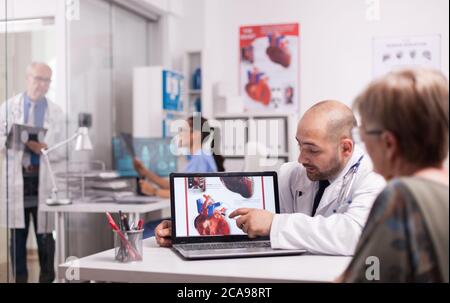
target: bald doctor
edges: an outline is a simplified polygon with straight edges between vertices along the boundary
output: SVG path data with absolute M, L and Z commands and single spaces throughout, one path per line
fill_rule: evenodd
M 370 160 L 359 147 L 355 146 L 351 133 L 356 124 L 356 120 L 350 108 L 340 102 L 331 100 L 318 103 L 307 111 L 299 123 L 296 137 L 300 151 L 298 162 L 287 163 L 282 166 L 279 173 L 280 215 L 263 210 L 244 208 L 238 209 L 230 214 L 230 218 L 236 218 L 236 224 L 252 238 L 259 236 L 270 236 L 271 248 L 298 249 L 305 249 L 311 253 L 337 255 L 353 255 L 355 248 L 365 224 L 375 198 L 385 185 L 384 179 L 373 172 Z

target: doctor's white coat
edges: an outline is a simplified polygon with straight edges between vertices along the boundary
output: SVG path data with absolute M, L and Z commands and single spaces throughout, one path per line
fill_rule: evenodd
M 5 148 L 7 136 L 13 124 L 24 124 L 24 103 L 23 92 L 1 104 L 0 109 L 0 150 L 2 161 L 2 170 L 0 174 L 0 226 L 11 228 L 25 228 L 22 164 L 23 150 L 18 151 Z M 59 106 L 47 99 L 48 105 L 44 120 L 44 127 L 47 131 L 44 141 L 49 147 L 64 140 L 65 136 L 64 125 L 64 115 Z M 45 202 L 51 192 L 52 186 L 47 167 L 41 159 L 39 175 L 39 185 L 38 194 L 39 205 L 45 204 Z M 50 233 L 54 228 L 54 214 L 38 211 L 38 233 Z M 54 171 L 57 171 L 65 156 L 63 147 L 49 154 L 49 158 Z
M 270 233 L 271 246 L 274 248 L 295 249 L 305 249 L 311 253 L 335 255 L 353 255 L 355 249 L 373 204 L 377 196 L 385 186 L 384 178 L 372 171 L 372 165 L 368 155 L 364 156 L 357 172 L 351 192 L 352 203 L 338 201 L 339 192 L 343 186 L 343 178 L 348 171 L 360 158 L 364 154 L 361 148 L 357 147 L 347 165 L 335 180 L 331 180 L 323 195 L 314 217 L 311 217 L 315 194 L 318 190 L 318 182 L 314 182 L 308 179 L 305 168 L 297 162 L 286 163 L 280 168 L 279 177 L 280 214 L 275 214 Z

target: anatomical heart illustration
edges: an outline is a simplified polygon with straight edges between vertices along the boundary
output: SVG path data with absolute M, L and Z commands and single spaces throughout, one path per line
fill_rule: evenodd
M 201 190 L 203 193 L 206 189 L 206 185 L 205 178 L 203 177 L 189 177 L 188 180 L 188 187 L 190 190 L 194 189 Z
M 279 64 L 284 67 L 287 68 L 291 65 L 291 54 L 288 47 L 288 43 L 285 39 L 285 36 L 278 33 L 268 35 L 269 42 L 269 46 L 266 51 L 269 58 L 275 63 Z
M 225 235 L 230 235 L 230 228 L 228 223 L 225 219 L 225 213 L 226 209 L 220 206 L 223 204 L 220 202 L 216 202 L 212 199 L 210 195 L 203 195 L 204 201 L 201 199 L 197 199 L 197 205 L 198 215 L 194 221 L 194 225 L 200 235 L 204 236 Z
M 271 91 L 270 87 L 268 83 L 268 78 L 263 75 L 265 74 L 261 72 L 255 67 L 254 70 L 247 73 L 248 77 L 248 82 L 245 87 L 248 96 L 252 99 L 261 103 L 266 106 L 270 104 L 271 98 Z
M 243 197 L 246 198 L 250 198 L 253 196 L 254 188 L 254 182 L 253 177 L 244 177 L 240 176 L 242 177 L 222 177 L 220 178 L 221 182 L 225 185 L 225 187 L 231 191 L 239 194 Z

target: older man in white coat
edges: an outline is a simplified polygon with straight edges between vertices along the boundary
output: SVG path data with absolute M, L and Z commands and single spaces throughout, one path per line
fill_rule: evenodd
M 26 242 L 30 218 L 32 216 L 36 234 L 40 265 L 40 282 L 51 282 L 55 279 L 54 264 L 54 253 L 55 245 L 52 233 L 54 226 L 53 215 L 39 211 L 39 205 L 43 204 L 48 197 L 52 187 L 49 179 L 47 166 L 40 164 L 40 158 L 41 150 L 64 139 L 64 116 L 62 110 L 46 97 L 52 77 L 52 71 L 48 65 L 41 63 L 33 63 L 28 66 L 26 73 L 27 88 L 25 92 L 19 94 L 3 103 L 0 107 L 0 151 L 3 158 L 0 187 L 0 224 L 5 227 L 11 228 L 11 255 L 16 282 L 27 282 L 28 274 L 26 263 Z M 14 124 L 21 124 L 48 129 L 42 143 L 36 138 L 29 138 L 21 149 L 6 148 L 7 136 Z M 51 161 L 59 160 L 63 157 L 62 152 L 56 152 L 49 157 Z
M 296 137 L 300 150 L 299 162 L 285 164 L 280 168 L 279 179 L 280 207 L 282 214 L 274 214 L 264 210 L 242 208 L 230 213 L 231 218 L 237 217 L 236 224 L 251 237 L 270 235 L 271 246 L 275 248 L 296 249 L 305 249 L 311 253 L 337 255 L 352 255 L 365 224 L 375 198 L 385 185 L 383 178 L 373 172 L 371 162 L 361 149 L 355 146 L 351 133 L 356 124 L 356 120 L 350 108 L 339 102 L 330 100 L 318 103 L 307 111 L 299 123 Z

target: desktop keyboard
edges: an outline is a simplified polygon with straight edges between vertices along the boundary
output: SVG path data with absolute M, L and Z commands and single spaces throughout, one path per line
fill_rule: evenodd
M 214 243 L 206 243 L 186 244 L 180 245 L 183 249 L 188 251 L 197 250 L 203 250 L 224 249 L 228 249 L 251 248 L 263 248 L 268 247 L 270 248 L 271 246 L 269 241 L 254 241 L 250 242 L 236 242 Z

